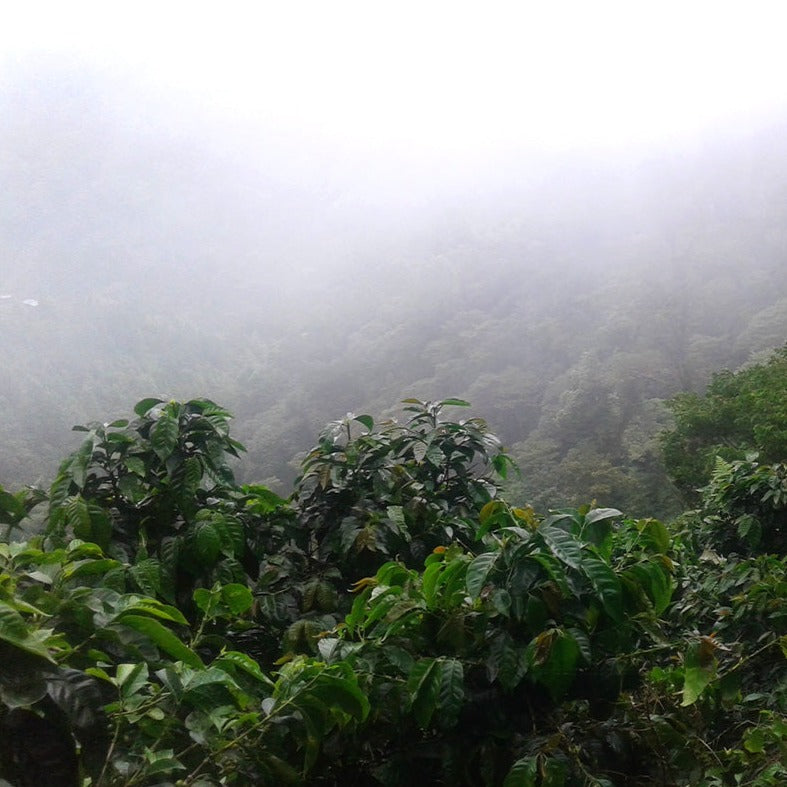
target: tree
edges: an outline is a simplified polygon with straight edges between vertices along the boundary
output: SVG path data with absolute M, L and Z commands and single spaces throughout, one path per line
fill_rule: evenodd
M 787 455 L 787 345 L 774 353 L 768 361 L 745 368 L 737 372 L 725 371 L 715 374 L 704 394 L 682 393 L 667 402 L 675 418 L 675 427 L 664 433 L 662 440 L 664 460 L 670 476 L 689 501 L 698 502 L 698 490 L 710 480 L 717 456 L 729 461 L 744 459 L 747 453 L 757 452 L 763 462 L 779 461 Z

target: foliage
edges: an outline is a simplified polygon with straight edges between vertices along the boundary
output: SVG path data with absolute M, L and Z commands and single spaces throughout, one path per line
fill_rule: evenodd
M 244 582 L 247 574 L 242 564 L 250 565 L 247 525 L 243 518 L 244 500 L 235 483 L 227 458 L 237 457 L 244 447 L 229 436 L 229 413 L 208 400 L 193 400 L 183 403 L 152 398 L 140 401 L 135 407 L 136 419 L 74 427 L 85 435 L 82 445 L 62 463 L 50 490 L 47 541 L 59 546 L 72 537 L 92 540 L 120 561 L 133 563 L 133 577 L 139 591 L 188 605 L 194 583 Z
M 21 528 L 22 523 L 30 514 L 34 508 L 46 499 L 45 493 L 41 490 L 34 487 L 30 487 L 13 494 L 6 491 L 0 485 L 0 525 L 6 525 L 4 540 L 10 541 L 15 529 Z
M 332 667 L 303 657 L 284 666 L 274 680 L 264 674 L 252 658 L 223 645 L 212 659 L 203 660 L 203 652 L 216 652 L 216 634 L 205 633 L 219 619 L 247 616 L 254 600 L 246 585 L 225 585 L 194 592 L 201 615 L 198 625 L 191 627 L 177 608 L 123 589 L 125 575 L 130 578 L 131 567 L 106 557 L 97 545 L 73 540 L 67 547 L 47 552 L 32 544 L 0 544 L 2 587 L 0 598 L 0 642 L 5 666 L 0 681 L 0 698 L 6 711 L 2 724 L 12 729 L 14 708 L 36 707 L 50 737 L 63 722 L 80 745 L 82 767 L 96 785 L 157 783 L 172 777 L 185 784 L 233 784 L 294 782 L 313 765 L 319 741 L 329 730 L 364 719 L 369 706 L 346 665 Z M 15 774 L 19 753 L 11 750 L 3 764 L 4 776 L 31 779 L 31 773 Z
M 701 510 L 702 524 L 696 530 L 698 537 L 707 537 L 707 543 L 723 554 L 734 552 L 749 554 L 765 553 L 787 554 L 787 466 L 781 464 L 763 465 L 750 456 L 746 461 L 727 462 L 719 458 L 709 484 L 703 489 Z
M 787 345 L 765 362 L 744 368 L 736 373 L 725 371 L 715 374 L 704 395 L 681 393 L 668 402 L 675 418 L 675 427 L 663 435 L 664 458 L 668 471 L 676 484 L 690 500 L 697 501 L 697 490 L 709 482 L 717 456 L 729 461 L 744 459 L 747 453 L 757 452 L 764 462 L 776 462 L 787 456 Z
M 697 508 L 669 527 L 652 518 L 630 519 L 616 509 L 588 505 L 541 513 L 505 502 L 498 489 L 513 464 L 481 419 L 446 420 L 444 408 L 466 404 L 450 399 L 431 403 L 407 399 L 404 424 L 351 415 L 329 426 L 306 459 L 290 502 L 260 485 L 235 485 L 227 463 L 242 447 L 228 436 L 228 413 L 208 400 L 139 402 L 135 420 L 89 425 L 82 446 L 64 462 L 50 492 L 45 532 L 25 542 L 0 541 L 0 778 L 16 785 L 42 783 L 56 767 L 67 783 L 91 785 L 380 784 L 430 783 L 520 785 L 778 784 L 783 781 L 787 736 L 787 565 L 783 554 L 784 466 L 721 461 Z M 44 496 L 34 490 L 0 495 L 2 520 L 16 530 Z
M 518 754 L 539 755 L 567 779 L 594 767 L 578 752 L 558 741 L 546 746 L 565 705 L 580 698 L 588 703 L 614 702 L 622 680 L 636 680 L 619 656 L 651 640 L 651 630 L 670 598 L 671 584 L 666 532 L 658 522 L 620 521 L 620 511 L 599 509 L 565 512 L 541 521 L 530 511 L 513 509 L 501 501 L 490 503 L 481 516 L 474 556 L 457 543 L 435 549 L 419 572 L 397 562 L 387 562 L 375 574 L 356 583 L 357 598 L 337 637 L 323 640 L 320 647 L 325 656 L 347 658 L 361 675 L 371 699 L 373 735 L 362 753 L 364 768 L 371 768 L 384 783 L 399 784 L 407 773 L 424 773 L 424 783 L 502 783 Z M 439 742 L 439 758 L 432 747 Z
M 376 429 L 371 415 L 349 416 L 329 425 L 304 461 L 302 474 L 296 481 L 295 503 L 301 514 L 301 521 L 310 529 L 315 555 L 322 561 L 340 566 L 352 580 L 364 575 L 373 565 L 398 555 L 410 566 L 419 566 L 434 547 L 455 539 L 467 542 L 472 539 L 473 518 L 497 493 L 497 484 L 489 469 L 505 477 L 510 461 L 482 419 L 475 418 L 457 422 L 441 419 L 441 412 L 448 406 L 468 407 L 468 403 L 455 398 L 431 403 L 410 399 L 404 401 L 409 418 L 405 424 L 389 422 Z M 351 425 L 358 424 L 365 430 L 354 438 Z

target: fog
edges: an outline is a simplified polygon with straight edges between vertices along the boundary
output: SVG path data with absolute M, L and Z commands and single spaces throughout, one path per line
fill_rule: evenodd
M 666 416 L 655 403 L 683 389 L 700 389 L 715 368 L 740 365 L 787 340 L 787 90 L 778 6 L 723 4 L 553 4 L 541 11 L 498 4 L 266 4 L 220 11 L 214 5 L 138 3 L 124 13 L 99 3 L 37 4 L 13 11 L 0 38 L 0 324 L 3 351 L 0 484 L 45 483 L 74 440 L 71 424 L 122 416 L 142 396 L 211 396 L 237 413 L 237 435 L 250 450 L 240 476 L 286 486 L 296 472 L 294 458 L 312 444 L 321 425 L 351 409 L 387 414 L 402 396 L 470 398 L 524 464 L 538 464 L 519 493 L 576 495 L 582 469 L 608 462 L 610 475 L 581 482 L 638 504 L 643 474 L 658 487 L 653 441 Z

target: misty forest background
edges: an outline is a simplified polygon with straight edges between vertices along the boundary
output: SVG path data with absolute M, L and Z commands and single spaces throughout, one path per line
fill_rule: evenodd
M 6 488 L 51 481 L 60 459 L 79 444 L 70 425 L 123 415 L 142 396 L 211 397 L 236 415 L 232 434 L 249 449 L 237 471 L 241 481 L 260 481 L 286 495 L 303 456 L 324 424 L 348 412 L 391 414 L 402 397 L 468 399 L 522 467 L 522 476 L 509 481 L 508 498 L 544 508 L 595 500 L 637 516 L 669 517 L 683 507 L 660 462 L 658 435 L 671 421 L 664 401 L 680 391 L 702 391 L 713 372 L 763 359 L 787 339 L 787 118 L 745 122 L 662 148 L 517 158 L 488 156 L 457 168 L 449 157 L 386 161 L 315 139 L 270 135 L 261 141 L 253 128 L 171 109 L 166 99 L 89 71 L 61 71 L 42 62 L 17 71 L 0 95 L 0 296 L 0 334 L 5 364 L 0 379 L 0 484 Z

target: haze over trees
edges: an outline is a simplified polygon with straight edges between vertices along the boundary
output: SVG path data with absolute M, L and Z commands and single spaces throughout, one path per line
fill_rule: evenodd
M 365 177 L 330 150 L 293 168 L 287 141 L 246 159 L 243 134 L 205 123 L 196 130 L 129 86 L 124 92 L 97 73 L 58 71 L 46 63 L 21 73 L 2 94 L 3 126 L 3 295 L 0 305 L 8 369 L 0 385 L 5 411 L 0 479 L 10 485 L 51 478 L 57 458 L 71 443 L 63 425 L 121 409 L 130 397 L 211 395 L 237 413 L 237 432 L 249 449 L 245 478 L 279 478 L 283 489 L 294 477 L 293 459 L 324 422 L 349 409 L 383 411 L 398 397 L 438 398 L 450 394 L 468 398 L 489 421 L 526 471 L 516 494 L 535 503 L 577 503 L 587 494 L 640 511 L 674 512 L 678 501 L 666 482 L 654 440 L 670 419 L 660 401 L 681 390 L 701 391 L 713 370 L 739 367 L 755 354 L 780 345 L 787 332 L 784 120 L 707 134 L 700 146 L 605 155 L 519 158 L 502 170 L 495 161 L 449 178 L 405 169 L 398 183 L 371 163 Z

